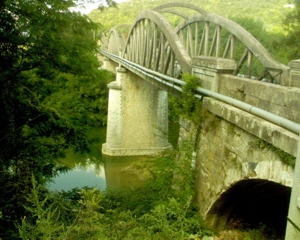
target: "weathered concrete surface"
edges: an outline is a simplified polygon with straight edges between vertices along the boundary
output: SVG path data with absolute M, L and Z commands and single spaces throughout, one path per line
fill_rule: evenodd
M 300 183 L 299 185 L 300 179 L 300 140 L 298 143 L 298 148 L 297 157 L 294 176 L 293 182 L 293 186 L 291 196 L 289 209 L 287 226 L 286 231 L 285 240 L 289 240 L 300 239 L 300 234 L 299 230 L 300 224 Z M 298 229 L 295 227 L 297 225 Z
M 253 116 L 244 113 L 237 109 L 232 109 L 226 113 L 221 108 L 222 103 L 217 104 L 213 104 L 219 107 L 214 110 L 212 103 L 204 103 L 204 108 L 208 107 L 209 111 L 203 109 L 205 117 L 202 126 L 200 137 L 198 135 L 196 166 L 196 183 L 195 187 L 196 195 L 196 199 L 202 215 L 206 216 L 212 205 L 220 196 L 224 192 L 228 189 L 235 183 L 241 180 L 254 178 L 270 180 L 286 186 L 291 186 L 293 181 L 293 169 L 282 162 L 277 154 L 271 150 L 255 148 L 251 147 L 250 144 L 261 138 L 258 133 L 263 131 L 258 131 L 257 136 L 243 129 L 243 123 L 246 123 L 244 128 L 250 130 L 257 127 L 266 128 L 265 132 L 272 133 L 272 126 L 261 120 L 257 119 L 253 120 Z M 273 126 L 276 133 L 278 131 L 277 126 Z M 290 136 L 292 144 L 295 139 Z M 217 116 L 218 108 L 219 113 L 222 117 Z M 252 121 L 256 123 L 252 127 L 251 123 Z M 213 101 L 211 98 L 204 101 Z M 245 120 L 235 121 L 238 119 L 243 119 Z M 230 119 L 233 123 L 229 122 Z
M 203 103 L 203 107 L 208 110 L 213 114 L 222 118 L 251 134 L 270 143 L 274 146 L 296 157 L 297 153 L 298 135 L 291 132 L 283 128 L 262 119 L 237 108 L 233 107 L 228 104 L 222 102 L 211 98 L 204 98 Z
M 296 87 L 300 88 L 300 59 L 296 60 L 294 60 L 289 63 L 290 71 L 290 84 L 292 87 Z
M 202 57 L 194 57 L 192 60 L 192 72 L 193 76 L 197 76 L 200 80 L 201 84 L 201 87 L 216 92 L 218 92 L 221 74 L 225 74 L 225 73 L 229 74 L 233 72 L 236 67 L 236 63 L 232 60 L 222 58 L 210 57 L 206 57 L 200 56 Z
M 117 68 L 119 64 L 105 57 L 102 58 L 102 64 L 103 62 L 102 68 L 106 70 L 111 72 L 116 73 L 116 68 Z
M 108 151 L 109 148 L 119 148 L 122 144 L 122 118 L 121 114 L 122 114 L 121 108 L 122 86 L 121 82 L 123 77 L 126 72 L 127 71 L 123 68 L 117 68 L 117 70 L 116 81 L 112 82 L 108 84 L 109 92 L 108 114 L 107 119 L 107 126 L 106 143 L 103 147 L 104 151 Z
M 291 88 L 273 84 L 238 77 L 230 75 L 223 75 L 220 77 L 219 88 L 218 93 L 234 98 L 265 110 L 290 120 L 300 124 L 300 110 L 299 106 L 300 92 L 300 88 Z
M 133 155 L 153 155 L 161 153 L 172 148 L 167 139 L 168 135 L 168 110 L 167 93 L 153 86 L 136 75 L 127 71 L 122 68 L 118 68 L 117 77 L 117 81 L 109 84 L 110 91 L 107 130 L 107 137 L 106 142 L 102 148 L 102 152 L 106 155 L 116 156 Z
M 230 75 L 233 71 L 235 67 L 235 63 L 233 60 L 211 57 L 199 57 L 194 57 L 192 61 L 192 74 L 200 79 L 201 87 L 241 101 L 272 113 L 300 124 L 300 110 L 299 106 L 300 102 L 300 88 L 283 86 L 264 82 L 236 76 Z M 294 86 L 297 84 L 296 81 L 300 75 L 300 60 L 291 61 L 291 78 L 293 78 Z

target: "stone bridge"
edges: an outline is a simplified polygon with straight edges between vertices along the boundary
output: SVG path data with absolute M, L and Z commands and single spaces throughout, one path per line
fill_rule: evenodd
M 109 84 L 109 106 L 107 132 L 107 138 L 102 150 L 104 154 L 115 156 L 124 155 L 142 155 L 157 154 L 172 148 L 167 139 L 168 129 L 168 94 L 180 97 L 185 83 L 181 78 L 182 74 L 187 73 L 199 78 L 199 87 L 194 95 L 203 101 L 202 109 L 203 121 L 197 124 L 181 119 L 180 141 L 188 140 L 194 142 L 194 149 L 196 178 L 196 198 L 201 214 L 205 217 L 207 224 L 219 230 L 226 228 L 242 214 L 251 220 L 255 219 L 262 212 L 261 217 L 268 215 L 278 220 L 273 222 L 275 227 L 286 223 L 288 202 L 290 202 L 286 239 L 300 239 L 299 231 L 300 221 L 300 163 L 294 167 L 286 163 L 287 159 L 299 159 L 300 107 L 300 60 L 292 60 L 288 66 L 276 61 L 260 43 L 249 33 L 236 23 L 226 18 L 208 12 L 198 7 L 183 3 L 170 3 L 140 13 L 135 19 L 133 24 L 117 26 L 104 34 L 101 41 L 101 52 L 104 68 L 116 72 L 116 81 Z M 164 14 L 172 14 L 182 19 L 182 23 L 173 27 Z M 290 187 L 294 188 L 290 200 Z M 250 208 L 251 204 L 257 207 Z

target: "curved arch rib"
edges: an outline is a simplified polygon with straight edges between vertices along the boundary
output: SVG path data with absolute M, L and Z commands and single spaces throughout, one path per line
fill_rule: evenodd
M 119 28 L 124 27 L 130 27 L 130 25 L 122 24 L 124 25 L 119 25 L 114 27 L 109 31 L 107 48 L 108 52 L 117 55 L 119 55 L 119 52 L 123 50 L 125 45 L 125 38 L 123 34 L 119 31 Z
M 176 67 L 176 61 L 184 71 L 191 72 L 191 57 L 201 55 L 227 58 L 237 60 L 237 67 L 233 74 L 237 75 L 243 72 L 247 72 L 246 77 L 251 78 L 254 74 L 258 80 L 262 80 L 265 76 L 269 76 L 272 81 L 276 81 L 283 76 L 287 78 L 289 68 L 274 59 L 258 40 L 254 38 L 251 34 L 239 25 L 231 20 L 218 15 L 208 13 L 204 10 L 191 4 L 174 2 L 161 5 L 150 11 L 142 11 L 136 18 L 132 26 L 127 39 L 126 44 L 117 29 L 112 29 L 110 32 L 108 46 L 110 52 L 119 55 L 119 50 L 124 49 L 123 56 L 129 60 L 151 69 L 171 76 Z M 174 30 L 169 22 L 158 12 L 166 12 L 175 14 L 185 19 Z M 200 13 L 189 17 L 173 9 L 177 7 L 187 8 Z M 242 44 L 245 49 L 244 53 L 237 57 L 237 44 Z M 226 37 L 227 42 L 225 45 L 223 39 L 223 29 L 227 30 Z M 213 34 L 210 33 L 210 25 L 215 25 L 215 30 Z M 205 24 L 201 29 L 200 24 Z
M 260 42 L 241 26 L 229 19 L 218 15 L 208 13 L 205 15 L 194 15 L 190 17 L 184 22 L 177 26 L 175 30 L 181 38 L 186 47 L 187 52 L 192 56 L 202 55 L 207 56 L 212 56 L 215 51 L 215 57 L 220 57 L 233 59 L 235 54 L 235 43 L 237 38 L 246 48 L 244 53 L 238 63 L 235 74 L 238 74 L 243 64 L 247 61 L 248 77 L 251 77 L 251 64 L 254 56 L 255 56 L 265 68 L 265 72 L 261 76 L 257 76 L 259 80 L 272 71 L 276 75 L 281 74 L 286 75 L 289 68 L 283 64 L 275 60 Z M 221 54 L 220 47 L 221 30 L 223 29 L 227 30 L 230 35 L 229 36 L 222 56 Z M 210 43 L 209 43 L 209 25 L 210 23 L 215 24 L 216 28 Z M 201 41 L 198 43 L 198 30 L 200 22 L 204 24 Z M 195 29 L 195 34 L 188 33 L 193 23 L 196 25 Z M 186 30 L 185 36 L 183 36 Z M 230 58 L 228 56 L 230 52 Z
M 123 55 L 124 58 L 151 69 L 170 76 L 174 75 L 177 60 L 183 72 L 191 72 L 191 58 L 186 52 L 179 38 L 170 24 L 159 13 L 152 11 L 143 11 L 137 16 L 133 25 L 126 43 Z
M 154 11 L 160 11 L 164 10 L 168 8 L 179 7 L 187 8 L 198 12 L 204 16 L 208 13 L 203 9 L 191 4 L 178 2 L 174 2 L 172 3 L 167 3 L 159 6 L 152 9 Z

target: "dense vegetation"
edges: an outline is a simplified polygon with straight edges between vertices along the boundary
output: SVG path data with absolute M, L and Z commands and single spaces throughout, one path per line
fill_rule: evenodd
M 242 1 L 236 0 L 227 1 L 213 0 L 204 0 L 200 1 L 194 0 L 186 0 L 182 1 L 175 1 L 180 2 L 189 3 L 199 7 L 208 12 L 218 14 L 229 18 L 240 17 L 250 18 L 255 21 L 259 21 L 263 23 L 265 28 L 270 31 L 281 31 L 281 25 L 282 21 L 286 15 L 291 9 L 283 6 L 291 2 L 288 0 L 271 0 L 267 1 L 251 0 L 246 0 Z M 149 1 L 145 0 L 129 0 L 119 4 L 117 9 L 108 9 L 103 13 L 101 13 L 97 10 L 92 11 L 89 15 L 94 21 L 102 23 L 107 28 L 121 24 L 131 24 L 136 16 L 143 10 L 149 10 L 162 4 L 172 2 L 169 0 L 153 0 Z
M 196 239 L 211 233 L 205 229 L 193 203 L 193 182 L 188 153 L 179 163 L 173 155 L 159 159 L 149 165 L 145 164 L 152 176 L 137 190 L 129 189 L 121 193 L 109 191 L 103 193 L 93 189 L 78 189 L 68 192 L 49 192 L 45 184 L 60 171 L 66 171 L 67 168 L 58 163 L 58 159 L 64 157 L 66 150 L 71 148 L 79 152 L 89 151 L 89 145 L 93 140 L 86 138 L 86 127 L 106 124 L 107 93 L 106 84 L 114 76 L 103 70 L 99 70 L 99 63 L 97 59 L 97 45 L 92 33 L 109 27 L 118 23 L 111 21 L 118 19 L 121 23 L 130 22 L 141 8 L 151 8 L 162 3 L 162 1 L 131 1 L 121 4 L 115 12 L 108 10 L 99 17 L 99 11 L 94 11 L 89 17 L 102 23 L 104 27 L 94 22 L 88 17 L 77 12 L 72 12 L 69 8 L 85 1 L 37 0 L 25 1 L 3 0 L 0 5 L 0 146 L 0 238 L 5 239 L 139 239 L 182 239 L 192 237 Z M 277 7 L 289 2 L 282 1 L 242 1 L 257 14 L 262 9 L 261 18 L 244 15 L 239 22 L 252 27 L 253 34 L 271 39 L 265 43 L 278 50 L 278 46 L 282 47 L 280 59 L 289 60 L 299 58 L 300 41 L 295 41 L 299 35 L 299 21 L 300 11 L 298 7 L 291 11 Z M 233 18 L 240 18 L 236 9 L 240 0 L 231 6 L 223 1 L 214 1 L 201 1 L 207 11 L 214 12 Z M 279 24 L 281 18 L 285 18 L 284 27 Z M 268 3 L 273 4 L 272 12 L 269 7 Z M 216 10 L 219 5 L 223 11 Z M 113 6 L 113 1 L 106 1 Z M 288 51 L 283 46 L 290 46 Z
M 23 207 L 28 203 L 27 198 L 31 191 L 32 187 L 31 179 L 33 175 L 38 183 L 42 185 L 59 171 L 67 170 L 64 166 L 57 166 L 57 159 L 64 156 L 66 149 L 72 147 L 78 152 L 88 151 L 89 140 L 86 138 L 85 129 L 87 125 L 93 123 L 97 120 L 98 124 L 104 123 L 107 94 L 105 85 L 109 78 L 110 74 L 104 71 L 98 71 L 99 64 L 96 57 L 97 45 L 93 38 L 92 32 L 99 28 L 98 24 L 91 21 L 88 17 L 68 9 L 75 6 L 75 2 L 55 0 L 41 1 L 37 0 L 27 1 L 4 0 L 0 2 L 0 123 L 0 211 L 1 215 L 0 224 L 0 238 L 7 239 L 16 239 L 18 234 L 15 227 L 22 217 L 28 216 L 28 211 Z M 94 101 L 99 98 L 103 101 Z
M 20 229 L 20 233 L 23 239 L 187 239 L 191 237 L 197 239 L 202 236 L 211 234 L 211 231 L 207 230 L 203 227 L 203 222 L 197 210 L 192 201 L 193 195 L 193 176 L 188 154 L 179 167 L 171 156 L 160 158 L 150 162 L 144 162 L 143 164 L 146 170 L 152 176 L 139 187 L 135 189 L 130 188 L 124 189 L 120 192 L 116 191 L 111 191 L 101 192 L 95 189 L 75 189 L 69 192 L 47 193 L 33 180 L 34 188 L 28 199 L 31 204 L 27 210 L 32 213 L 31 217 L 23 219 Z M 174 181 L 170 181 L 175 173 L 177 176 Z

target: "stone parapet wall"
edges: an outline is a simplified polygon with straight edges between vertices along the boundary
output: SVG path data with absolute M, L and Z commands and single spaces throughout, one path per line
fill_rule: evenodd
M 219 82 L 219 88 L 218 92 L 229 97 L 234 98 L 267 111 L 295 122 L 300 123 L 300 88 L 291 88 L 273 84 L 249 79 L 239 77 L 230 75 L 221 75 Z
M 202 87 L 209 90 L 217 92 L 219 88 L 219 78 L 221 74 L 229 74 L 233 72 L 236 67 L 236 63 L 232 60 L 222 58 L 210 57 L 206 57 L 200 56 L 202 57 L 194 57 L 192 61 L 192 74 L 200 79 L 201 83 L 201 87 Z
M 267 121 L 230 105 L 214 99 L 212 98 L 204 98 L 203 103 L 203 108 L 207 109 L 210 113 L 222 118 L 235 126 L 240 128 L 252 135 L 259 138 L 288 153 L 293 156 L 297 156 L 298 135 Z
M 272 113 L 295 122 L 300 123 L 300 73 L 300 60 L 295 60 L 290 62 L 290 66 L 289 87 L 246 78 L 239 77 L 232 74 L 237 64 L 232 60 L 213 57 L 204 57 L 194 57 L 192 61 L 192 74 L 200 79 L 200 83 L 202 88 L 233 98 L 254 106 Z

